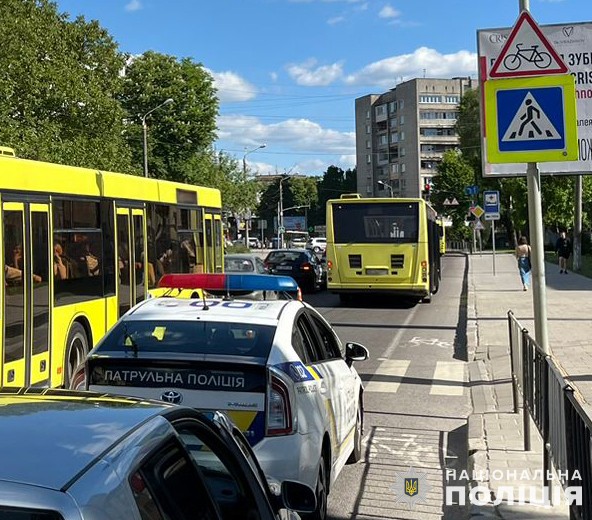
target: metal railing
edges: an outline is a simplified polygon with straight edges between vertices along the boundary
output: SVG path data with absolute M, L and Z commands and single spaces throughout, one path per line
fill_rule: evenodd
M 552 356 L 545 354 L 526 329 L 520 324 L 511 311 L 508 311 L 508 322 L 514 405 L 514 412 L 518 414 L 520 406 L 519 400 L 522 396 L 522 405 L 524 440 L 524 451 L 530 451 L 530 418 L 536 426 L 543 441 L 543 487 L 549 487 L 548 476 L 554 467 L 564 488 L 571 486 L 580 486 L 582 493 L 582 504 L 573 502 L 570 506 L 570 520 L 592 520 L 592 410 L 573 388 L 559 365 Z M 581 475 L 581 480 L 573 478 Z

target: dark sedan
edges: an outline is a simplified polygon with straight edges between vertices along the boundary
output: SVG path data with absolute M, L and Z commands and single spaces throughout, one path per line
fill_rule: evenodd
M 264 261 L 264 263 L 270 274 L 290 276 L 294 279 L 303 290 L 316 291 L 322 284 L 322 269 L 318 259 L 311 251 L 300 249 L 278 249 L 270 252 Z

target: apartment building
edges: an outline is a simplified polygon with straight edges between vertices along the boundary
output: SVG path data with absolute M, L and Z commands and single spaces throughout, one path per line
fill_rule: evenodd
M 465 91 L 476 87 L 476 80 L 464 78 L 442 79 L 416 78 L 399 84 L 388 92 L 364 96 L 355 100 L 357 179 L 357 191 L 365 197 L 388 197 L 391 191 L 394 197 L 420 197 L 426 183 L 430 184 L 444 153 L 458 147 L 459 140 L 455 128 L 460 100 Z

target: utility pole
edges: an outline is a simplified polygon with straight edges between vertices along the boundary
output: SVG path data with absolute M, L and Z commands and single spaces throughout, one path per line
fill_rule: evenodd
M 575 192 L 575 221 L 573 239 L 573 263 L 572 267 L 573 271 L 580 271 L 581 267 L 582 249 L 581 247 L 582 243 L 582 220 L 583 186 L 583 176 L 579 174 L 576 175 Z

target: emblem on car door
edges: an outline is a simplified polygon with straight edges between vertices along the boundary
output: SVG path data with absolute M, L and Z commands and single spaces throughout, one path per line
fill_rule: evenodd
M 178 392 L 173 390 L 171 390 L 164 392 L 161 396 L 161 400 L 168 403 L 175 404 L 181 404 L 183 400 L 183 396 L 182 394 Z

